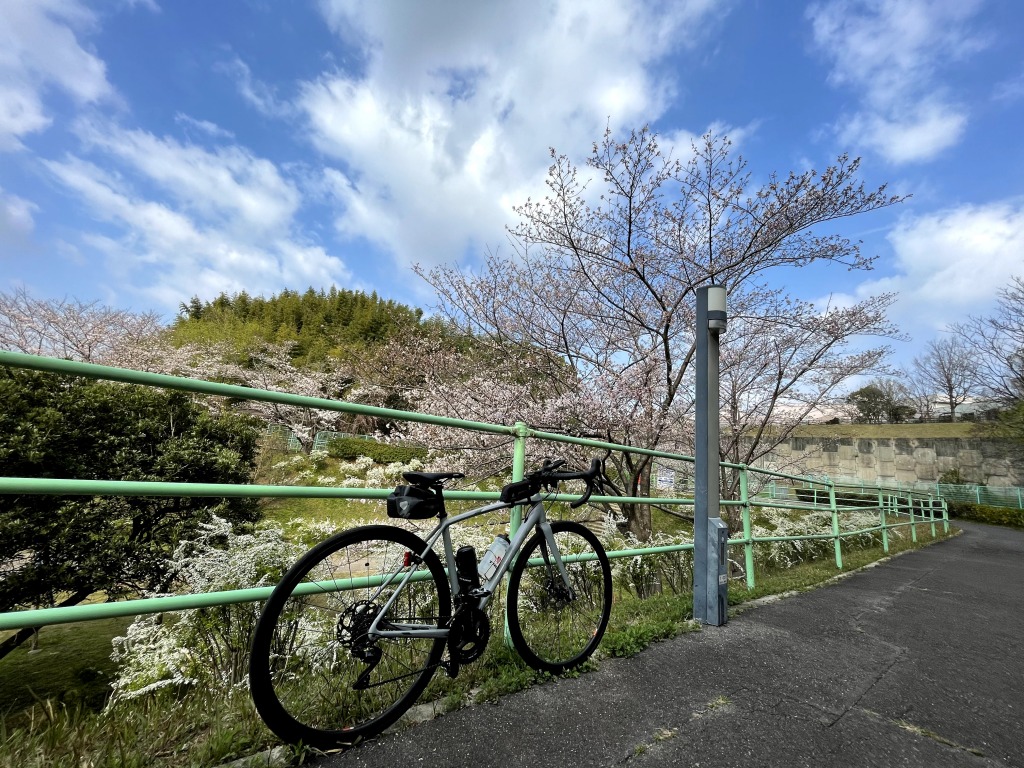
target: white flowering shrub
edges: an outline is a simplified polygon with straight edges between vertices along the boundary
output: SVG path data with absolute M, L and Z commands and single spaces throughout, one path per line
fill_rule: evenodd
M 309 455 L 308 459 L 312 469 L 320 473 L 327 466 L 328 458 L 328 453 L 323 450 L 313 450 Z
M 755 538 L 764 537 L 788 537 L 832 534 L 832 518 L 830 510 L 784 510 L 755 508 L 752 514 L 752 534 Z M 772 542 L 761 542 L 754 546 L 755 568 L 789 568 L 801 562 L 834 557 L 834 540 L 829 538 Z M 869 528 L 878 524 L 877 516 L 871 512 L 844 512 L 839 515 L 841 532 Z M 875 545 L 881 540 L 879 531 L 843 537 L 841 545 L 845 548 L 867 548 Z
M 641 599 L 665 592 L 676 594 L 692 588 L 693 550 L 683 550 L 612 559 L 613 580 L 618 589 Z M 661 547 L 691 543 L 692 536 L 684 535 L 672 536 L 656 532 L 648 542 L 640 543 L 629 532 L 616 536 L 611 542 L 605 542 L 607 549 L 613 550 Z
M 788 568 L 803 562 L 834 557 L 831 511 L 827 510 L 805 511 L 801 510 L 755 509 L 752 515 L 752 535 L 756 538 L 824 535 L 828 538 L 758 543 L 754 545 L 755 567 L 760 570 Z M 618 589 L 642 599 L 663 592 L 676 593 L 692 589 L 693 550 L 682 551 L 641 555 L 612 559 L 613 577 Z M 688 535 L 669 536 L 657 532 L 650 541 L 640 544 L 627 532 L 604 542 L 609 550 L 670 546 L 689 542 L 693 539 Z M 845 512 L 840 514 L 840 531 L 862 530 L 877 525 L 878 521 L 874 512 Z M 866 548 L 877 545 L 882 537 L 879 531 L 843 536 L 842 543 L 844 550 Z M 901 530 L 890 530 L 889 536 L 898 538 L 905 534 Z M 738 548 L 731 555 L 742 562 Z
M 227 688 L 246 681 L 248 653 L 252 636 L 262 605 L 249 602 L 180 612 L 174 616 L 146 616 L 137 618 L 127 629 L 124 636 L 114 638 L 112 658 L 119 666 L 109 707 L 168 686 L 204 685 Z M 273 585 L 307 547 L 302 542 L 285 540 L 281 529 L 264 527 L 251 534 L 236 534 L 228 522 L 216 517 L 194 539 L 181 542 L 175 550 L 171 562 L 176 581 L 183 592 L 198 593 Z

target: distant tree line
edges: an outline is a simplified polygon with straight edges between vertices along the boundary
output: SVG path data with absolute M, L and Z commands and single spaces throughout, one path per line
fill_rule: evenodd
M 287 289 L 270 297 L 252 296 L 243 291 L 236 294 L 223 293 L 208 302 L 195 296 L 179 305 L 179 314 L 171 326 L 171 337 L 175 344 L 229 342 L 242 350 L 258 339 L 270 344 L 289 344 L 292 358 L 300 363 L 312 363 L 340 354 L 346 349 L 382 344 L 396 334 L 420 325 L 423 310 L 381 298 L 377 294 L 333 287 L 327 290 L 310 288 L 302 293 Z

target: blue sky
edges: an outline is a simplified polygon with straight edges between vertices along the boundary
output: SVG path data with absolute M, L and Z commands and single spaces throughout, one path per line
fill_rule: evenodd
M 997 288 L 1024 268 L 1024 4 L 1015 0 L 760 0 L 655 2 L 594 0 L 507 3 L 226 0 L 0 0 L 0 291 L 22 286 L 38 297 L 71 297 L 173 316 L 180 301 L 242 290 L 267 295 L 288 288 L 353 287 L 426 308 L 433 298 L 410 264 L 471 263 L 505 243 L 504 226 L 514 221 L 511 206 L 541 192 L 551 146 L 580 160 L 608 123 L 619 132 L 648 123 L 680 149 L 709 128 L 729 133 L 756 176 L 822 167 L 843 151 L 863 158 L 863 178 L 913 198 L 898 207 L 842 222 L 841 230 L 880 258 L 872 273 L 816 268 L 772 276 L 803 299 L 843 301 L 891 289 L 901 296 L 890 314 L 915 340 L 895 347 L 906 358 L 951 322 L 990 310 Z

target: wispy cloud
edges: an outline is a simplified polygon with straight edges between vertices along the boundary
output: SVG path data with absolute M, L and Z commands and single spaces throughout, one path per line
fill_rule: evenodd
M 965 132 L 968 116 L 966 108 L 942 86 L 938 75 L 947 65 L 961 61 L 985 47 L 987 41 L 971 29 L 970 22 L 982 3 L 978 0 L 837 0 L 813 5 L 808 9 L 815 45 L 832 64 L 829 81 L 837 87 L 851 89 L 861 101 L 858 109 L 837 121 L 835 129 L 842 143 L 870 148 L 895 164 L 929 160 L 958 142 Z
M 47 89 L 57 89 L 81 106 L 115 97 L 114 90 L 107 80 L 104 62 L 80 45 L 78 34 L 87 34 L 96 27 L 93 13 L 77 0 L 37 0 L 33 2 L 8 2 L 3 4 L 3 21 L 0 28 L 0 151 L 20 149 L 25 136 L 47 129 L 53 119 L 43 97 Z
M 1009 103 L 1024 99 L 1024 72 L 1014 77 L 1010 78 L 996 84 L 993 95 L 994 99 L 997 101 Z
M 286 100 L 281 98 L 273 88 L 254 77 L 249 66 L 237 57 L 220 64 L 215 68 L 233 79 L 237 89 L 242 98 L 264 116 L 279 118 L 291 116 L 294 112 L 293 106 Z
M 31 202 L 13 194 L 7 193 L 0 187 L 0 243 L 5 245 L 24 240 L 31 234 L 35 226 L 34 217 L 34 212 L 38 210 L 37 206 Z
M 348 281 L 352 275 L 344 263 L 315 243 L 306 242 L 297 232 L 294 218 L 302 200 L 298 190 L 269 162 L 238 146 L 208 148 L 110 124 L 79 123 L 78 129 L 86 147 L 105 167 L 77 156 L 43 163 L 50 173 L 105 225 L 82 234 L 82 245 L 103 255 L 113 277 L 124 282 L 129 291 L 139 293 L 168 309 L 194 294 L 209 298 L 221 292 L 269 293 L 284 287 L 325 286 Z
M 212 122 L 194 118 L 181 112 L 177 112 L 174 118 L 175 122 L 184 128 L 186 132 L 195 131 L 215 139 L 233 139 L 235 134 L 228 130 L 223 128 Z
M 300 204 L 300 194 L 294 186 L 283 178 L 272 162 L 255 156 L 242 147 L 235 145 L 220 146 L 210 149 L 191 143 L 183 144 L 170 137 L 159 137 L 145 131 L 124 129 L 113 123 L 83 120 L 77 124 L 76 131 L 87 147 L 123 162 L 134 172 L 157 186 L 195 216 L 258 235 L 286 227 Z

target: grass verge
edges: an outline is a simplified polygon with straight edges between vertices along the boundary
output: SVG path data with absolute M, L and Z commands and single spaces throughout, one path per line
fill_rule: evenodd
M 37 649 L 32 651 L 32 642 L 27 642 L 0 661 L 0 709 L 9 725 L 36 702 L 49 700 L 55 703 L 97 709 L 103 705 L 109 690 L 110 681 L 116 672 L 116 666 L 111 659 L 111 638 L 122 634 L 132 618 L 117 618 L 70 624 L 42 627 L 38 635 Z
M 926 438 L 970 438 L 979 436 L 977 424 L 970 422 L 957 422 L 951 423 L 937 422 L 939 423 L 873 424 L 828 424 L 800 425 L 792 434 L 797 437 L 858 438 L 868 439 L 877 438 L 905 439 Z

